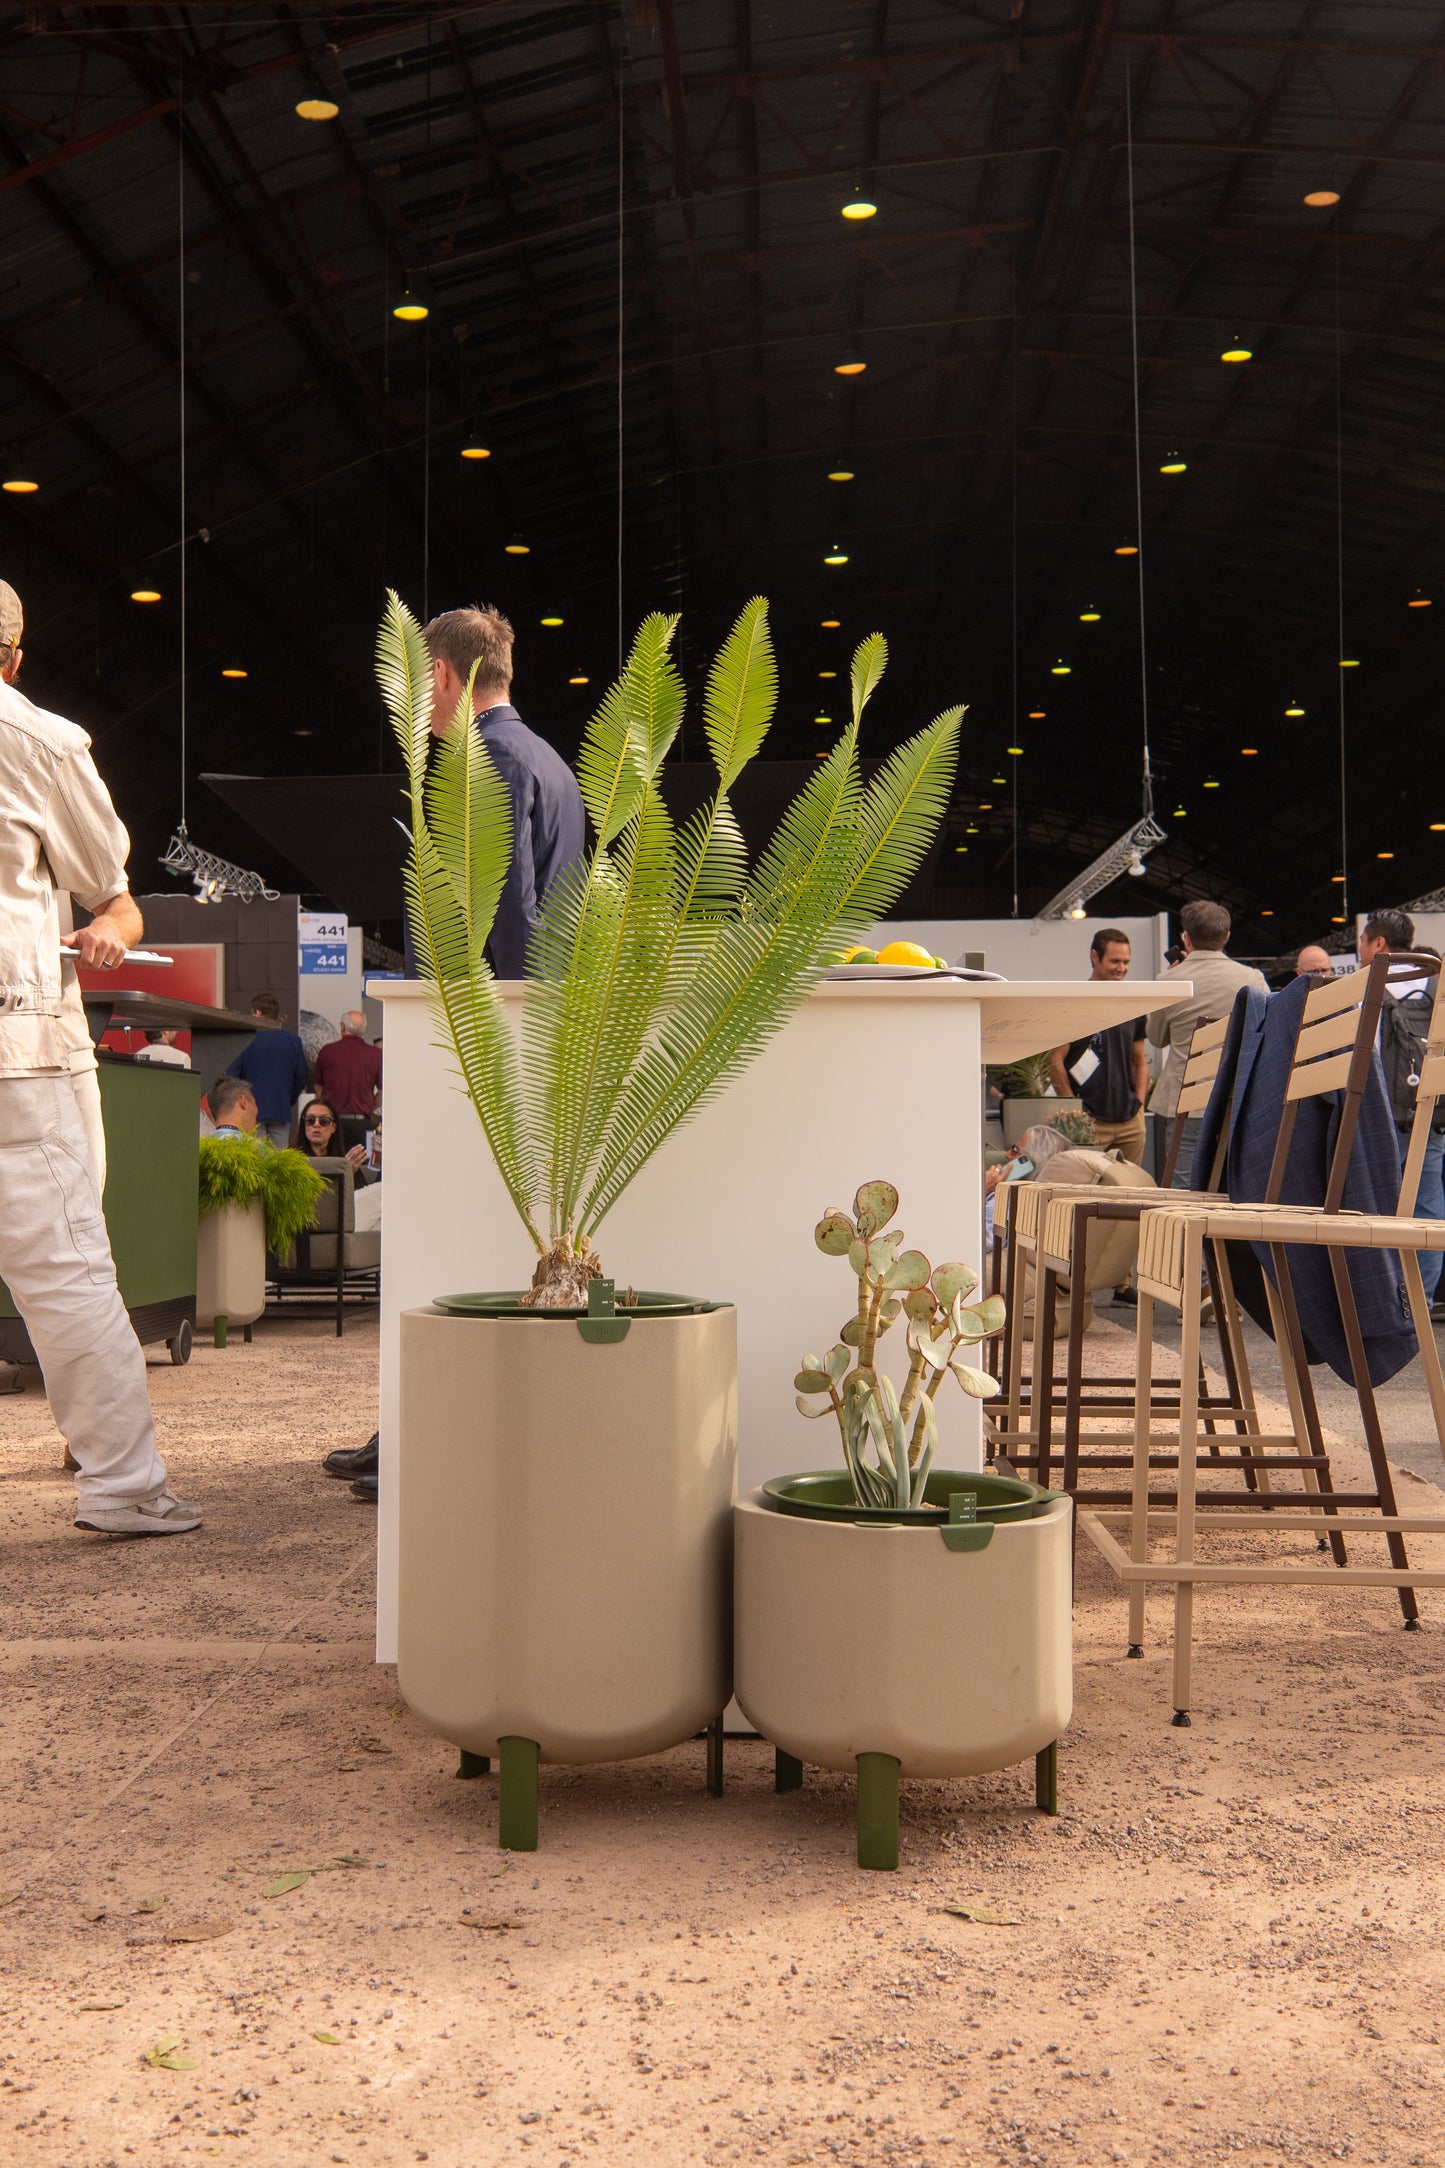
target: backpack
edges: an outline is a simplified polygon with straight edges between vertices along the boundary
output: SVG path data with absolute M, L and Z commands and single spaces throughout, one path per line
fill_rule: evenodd
M 1421 1069 L 1425 1056 L 1433 1003 L 1429 995 L 1419 994 L 1385 1000 L 1380 1033 L 1380 1052 L 1388 1097 L 1397 1127 L 1406 1131 L 1413 1122 Z M 1445 1131 L 1445 1097 L 1437 1105 L 1431 1126 L 1433 1132 Z

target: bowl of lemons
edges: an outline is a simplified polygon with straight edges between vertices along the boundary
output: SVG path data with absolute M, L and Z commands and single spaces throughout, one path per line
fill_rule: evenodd
M 948 971 L 950 967 L 945 960 L 914 941 L 899 940 L 888 943 L 878 951 L 862 945 L 851 947 L 829 975 L 837 977 L 896 977 L 903 973 Z

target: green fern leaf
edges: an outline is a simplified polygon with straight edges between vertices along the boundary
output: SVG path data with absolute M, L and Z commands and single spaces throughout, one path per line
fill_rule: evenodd
M 745 607 L 714 662 L 708 678 L 704 700 L 704 725 L 709 749 L 718 772 L 720 793 L 728 793 L 743 767 L 758 753 L 770 727 L 777 700 L 776 664 L 768 628 L 766 599 L 754 596 Z

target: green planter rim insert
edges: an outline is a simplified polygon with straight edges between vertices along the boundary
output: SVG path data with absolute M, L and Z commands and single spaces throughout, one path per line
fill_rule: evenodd
M 925 1504 L 915 1508 L 869 1508 L 858 1505 L 846 1469 L 815 1471 L 770 1479 L 761 1486 L 771 1509 L 801 1518 L 882 1525 L 897 1524 L 936 1527 L 949 1523 L 949 1496 L 962 1492 L 975 1496 L 978 1523 L 997 1523 L 1033 1519 L 1058 1494 L 1022 1479 L 934 1468 L 925 1483 Z
M 520 1307 L 522 1290 L 439 1295 L 433 1298 L 434 1307 L 456 1317 L 577 1322 L 589 1318 L 589 1311 L 580 1307 L 546 1308 Z M 640 1322 L 656 1318 L 708 1314 L 733 1305 L 665 1292 L 637 1290 L 632 1305 L 619 1298 L 614 1314 L 619 1318 Z

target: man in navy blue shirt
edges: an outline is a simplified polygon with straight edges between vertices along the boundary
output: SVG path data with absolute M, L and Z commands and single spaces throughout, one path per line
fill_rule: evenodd
M 283 1149 L 289 1144 L 292 1113 L 297 1098 L 307 1085 L 307 1065 L 302 1043 L 295 1033 L 281 1029 L 258 1031 L 252 1041 L 230 1065 L 226 1074 L 250 1084 L 257 1106 L 256 1130 L 273 1144 Z M 251 1005 L 252 1016 L 278 1022 L 281 1007 L 276 995 L 267 993 L 255 996 Z
M 512 675 L 513 628 L 493 607 L 473 606 L 440 614 L 423 629 L 433 666 L 433 733 L 439 737 L 448 734 L 474 662 L 478 667 L 473 691 L 474 721 L 510 795 L 512 808 L 512 857 L 486 950 L 496 977 L 516 980 L 525 976 L 528 940 L 548 887 L 584 854 L 585 816 L 577 780 L 559 753 L 525 725 L 509 699 Z

